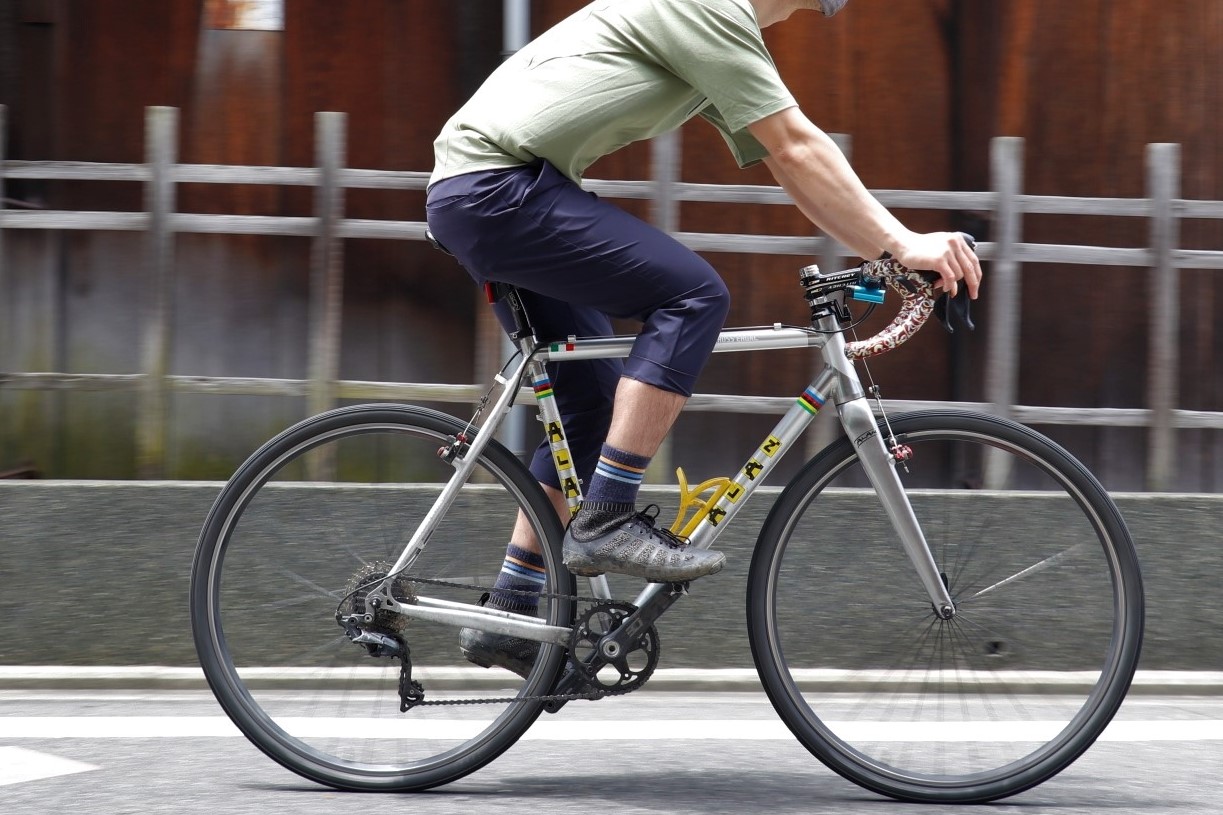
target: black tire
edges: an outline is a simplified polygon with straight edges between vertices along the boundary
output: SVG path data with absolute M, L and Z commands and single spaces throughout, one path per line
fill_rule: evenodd
M 192 568 L 191 613 L 195 646 L 208 683 L 229 717 L 259 749 L 286 768 L 322 784 L 346 790 L 413 791 L 447 783 L 479 769 L 514 744 L 541 712 L 541 703 L 523 698 L 549 692 L 563 663 L 563 648 L 545 644 L 526 681 L 501 668 L 482 669 L 463 660 L 457 627 L 415 619 L 401 632 L 410 649 L 414 678 L 423 683 L 427 700 L 458 698 L 502 699 L 492 704 L 399 709 L 399 659 L 372 658 L 363 647 L 352 643 L 336 621 L 336 609 L 368 570 L 389 569 L 433 501 L 409 499 L 414 492 L 435 495 L 453 471 L 436 453 L 464 424 L 442 413 L 400 405 L 362 405 L 328 412 L 302 422 L 272 439 L 243 464 L 218 496 L 201 533 Z M 543 545 L 549 592 L 573 595 L 573 579 L 560 563 L 561 526 L 553 508 L 525 466 L 500 444 L 489 442 L 472 477 L 407 575 L 464 584 L 492 585 L 519 508 L 524 511 Z M 410 584 L 418 594 L 456 602 L 478 603 L 479 592 L 445 585 Z M 538 615 L 552 625 L 571 626 L 574 609 L 569 601 L 544 598 Z
M 1066 768 L 1089 747 L 1109 723 L 1128 690 L 1139 656 L 1145 615 L 1138 558 L 1124 521 L 1106 491 L 1069 453 L 1042 435 L 1008 420 L 970 412 L 938 411 L 897 416 L 890 423 L 897 439 L 915 453 L 911 461 L 897 468 L 959 613 L 950 622 L 939 619 L 866 481 L 852 444 L 842 439 L 811 460 L 781 493 L 762 529 L 750 569 L 747 614 L 754 659 L 769 700 L 800 742 L 831 769 L 867 789 L 898 799 L 917 802 L 986 802 L 1027 790 Z

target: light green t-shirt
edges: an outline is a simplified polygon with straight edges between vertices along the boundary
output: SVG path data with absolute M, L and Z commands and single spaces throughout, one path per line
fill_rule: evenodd
M 577 183 L 592 162 L 628 144 L 672 130 L 699 113 L 721 131 L 741 167 L 763 159 L 767 152 L 745 127 L 797 103 L 783 83 L 767 50 L 750 0 L 597 0 L 555 26 L 500 65 L 470 100 L 447 123 L 435 142 L 436 163 L 431 181 L 478 170 L 513 167 L 544 158 Z

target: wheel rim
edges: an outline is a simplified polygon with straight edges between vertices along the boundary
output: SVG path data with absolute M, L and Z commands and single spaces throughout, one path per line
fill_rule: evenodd
M 259 747 L 284 765 L 325 783 L 356 788 L 431 786 L 480 766 L 508 746 L 539 712 L 535 704 L 520 702 L 399 710 L 400 661 L 372 658 L 349 640 L 333 618 L 352 574 L 373 561 L 393 562 L 451 471 L 436 455 L 449 427 L 425 427 L 394 420 L 348 423 L 271 448 L 245 475 L 249 485 L 217 520 L 222 545 L 212 551 L 208 572 L 205 648 L 201 656 L 209 679 L 233 719 Z M 409 573 L 454 583 L 488 585 L 494 582 L 518 508 L 527 504 L 522 489 L 499 465 L 485 461 L 473 483 L 468 484 Z M 542 693 L 550 680 L 541 669 L 528 682 L 501 668 L 483 669 L 465 661 L 458 647 L 458 628 L 413 619 L 405 630 L 416 678 L 424 683 L 427 699 L 500 699 Z M 434 598 L 471 603 L 480 596 L 471 590 L 430 585 L 426 592 Z M 308 460 L 333 459 L 335 469 L 321 481 Z M 558 604 L 544 602 L 540 615 L 555 621 L 561 614 Z M 556 648 L 545 647 L 541 661 L 556 663 Z M 549 552 L 544 558 L 551 574 L 562 573 Z
M 810 489 L 786 528 L 771 567 L 775 590 L 770 602 L 773 666 L 791 709 L 802 723 L 794 732 L 822 759 L 856 781 L 900 797 L 942 798 L 955 789 L 981 799 L 1017 791 L 1058 771 L 1087 747 L 1112 713 L 1132 673 L 1134 620 L 1125 613 L 1128 588 L 1116 579 L 1123 567 L 1098 538 L 1109 526 L 1085 502 L 1082 485 L 1052 474 L 1047 461 L 1009 443 L 967 430 L 951 432 L 907 432 L 901 440 L 916 452 L 906 480 L 913 505 L 961 613 L 950 623 L 938 620 L 887 525 L 852 456 Z M 1023 493 L 953 488 L 954 479 L 967 487 L 975 467 L 986 472 L 986 447 L 1011 459 L 1012 477 Z M 831 631 L 854 643 L 835 657 L 811 652 L 809 639 L 820 639 Z M 827 528 L 831 518 L 849 518 L 842 533 L 861 544 L 840 550 L 821 544 L 839 534 Z M 1023 535 L 1037 527 L 1047 530 L 1038 540 Z M 814 553 L 814 563 L 804 565 L 796 558 Z M 803 580 L 814 597 L 803 603 Z

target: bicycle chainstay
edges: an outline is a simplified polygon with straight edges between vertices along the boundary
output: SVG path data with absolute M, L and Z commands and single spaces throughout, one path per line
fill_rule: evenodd
M 525 702 L 563 702 L 587 700 L 591 701 L 611 696 L 625 695 L 637 689 L 640 685 L 619 690 L 614 688 L 596 688 L 570 665 L 562 674 L 557 684 L 562 685 L 571 677 L 576 678 L 586 688 L 569 693 L 547 694 L 508 697 L 425 700 L 423 686 L 411 678 L 410 652 L 405 642 L 401 661 L 400 681 L 401 713 L 416 707 L 449 706 L 464 706 L 486 704 L 507 704 Z M 586 596 L 513 589 L 497 589 L 500 593 L 532 595 L 542 598 L 568 600 L 596 607 L 608 601 Z M 402 576 L 403 580 L 417 584 L 428 585 L 490 593 L 493 587 L 462 583 L 433 578 Z M 575 620 L 581 619 L 581 614 L 575 614 Z

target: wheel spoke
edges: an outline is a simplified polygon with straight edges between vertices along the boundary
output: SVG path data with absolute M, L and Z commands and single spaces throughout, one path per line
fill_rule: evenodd
M 1057 565 L 1073 554 L 1085 549 L 1087 545 L 1083 543 L 1079 543 L 1063 551 L 1044 559 L 969 596 L 966 601 L 980 597 L 1012 582 L 1021 579 Z

